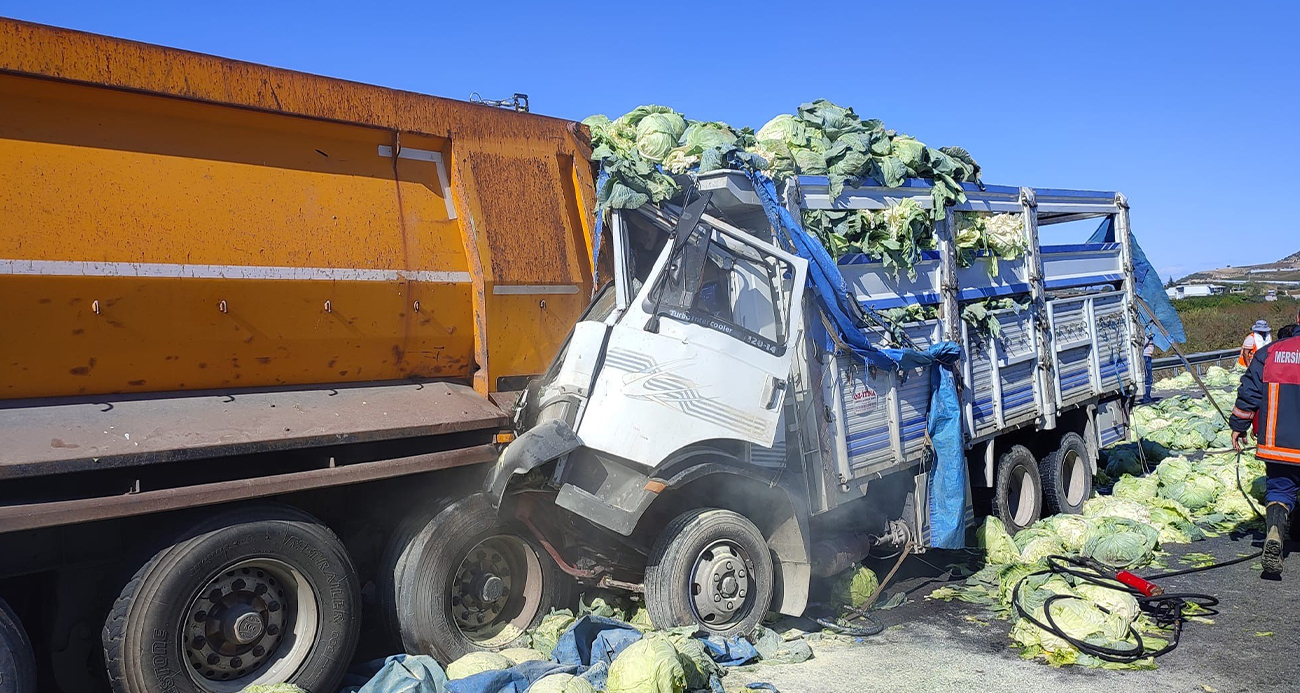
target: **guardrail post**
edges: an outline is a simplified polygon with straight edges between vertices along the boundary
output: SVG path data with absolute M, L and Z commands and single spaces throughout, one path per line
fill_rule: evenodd
M 1054 342 L 1046 302 L 1042 259 L 1038 233 L 1036 192 L 1031 188 L 1022 187 L 1020 193 L 1023 226 L 1026 236 L 1026 267 L 1031 298 L 1031 314 L 1034 324 L 1037 359 L 1037 367 L 1035 371 L 1035 387 L 1038 393 L 1043 429 L 1055 429 L 1058 403 L 1053 395 L 1056 390 L 1054 358 Z

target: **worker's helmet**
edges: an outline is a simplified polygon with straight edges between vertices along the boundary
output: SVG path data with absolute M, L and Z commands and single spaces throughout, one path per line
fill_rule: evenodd
M 1266 320 L 1261 319 L 1257 321 L 1254 325 L 1252 329 L 1255 332 L 1263 333 L 1267 333 L 1271 331 L 1269 324 Z

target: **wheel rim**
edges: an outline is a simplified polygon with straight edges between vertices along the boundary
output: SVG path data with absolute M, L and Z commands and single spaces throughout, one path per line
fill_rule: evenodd
M 1012 510 L 1011 517 L 1013 523 L 1018 527 L 1028 526 L 1034 519 L 1034 502 L 1038 492 L 1033 486 L 1032 480 L 1027 471 L 1022 467 L 1018 466 L 1012 470 L 1008 506 Z
M 458 567 L 451 586 L 449 604 L 451 618 L 463 635 L 478 646 L 488 648 L 506 644 L 517 638 L 530 626 L 539 606 L 543 587 L 542 565 L 539 557 L 529 544 L 517 536 L 497 535 L 483 540 L 468 551 Z
M 693 565 L 691 591 L 693 611 L 700 622 L 714 629 L 723 629 L 744 619 L 753 603 L 755 586 L 751 560 L 746 552 L 737 544 L 729 540 L 719 540 L 711 544 L 700 552 Z
M 1078 506 L 1085 500 L 1087 476 L 1082 456 L 1070 449 L 1064 456 L 1062 463 L 1062 477 L 1066 500 L 1070 506 Z
M 201 688 L 219 693 L 234 693 L 253 683 L 282 682 L 291 677 L 305 661 L 315 639 L 319 618 L 315 592 L 302 573 L 280 560 L 269 558 L 257 558 L 237 563 L 211 578 L 192 598 L 186 611 L 182 639 L 191 677 Z

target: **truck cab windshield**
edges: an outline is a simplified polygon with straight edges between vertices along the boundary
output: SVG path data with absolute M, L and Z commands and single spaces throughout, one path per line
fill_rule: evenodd
M 786 346 L 786 320 L 793 273 L 787 264 L 774 256 L 763 253 L 760 249 L 725 235 L 702 223 L 694 229 L 678 256 L 671 260 L 656 288 L 646 297 L 646 310 L 652 310 L 658 297 L 658 315 L 692 323 L 727 334 L 773 354 L 783 353 Z

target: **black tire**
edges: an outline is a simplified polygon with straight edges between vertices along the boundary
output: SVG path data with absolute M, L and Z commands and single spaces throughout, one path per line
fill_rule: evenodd
M 19 619 L 4 600 L 0 598 L 0 693 L 36 693 L 36 669 L 33 651 L 30 641 Z
M 744 516 L 729 510 L 704 508 L 686 512 L 670 522 L 653 546 L 644 576 L 647 611 L 653 624 L 660 629 L 694 624 L 712 633 L 727 635 L 751 633 L 766 614 L 772 600 L 774 577 L 773 562 L 767 543 L 758 528 Z
M 359 636 L 361 599 L 357 575 L 350 557 L 336 536 L 311 515 L 287 506 L 267 504 L 225 511 L 198 525 L 152 557 L 123 589 L 105 624 L 102 636 L 110 682 L 115 693 L 233 693 L 252 683 L 290 682 L 312 693 L 331 693 L 338 689 L 355 650 Z M 228 654 L 219 655 L 205 648 L 227 648 Z M 220 613 L 230 618 L 214 619 L 211 615 Z M 222 597 L 210 596 L 219 589 Z
M 419 552 L 413 550 L 413 540 L 448 503 L 444 500 L 438 500 L 426 506 L 413 509 L 397 526 L 387 544 L 375 579 L 377 603 L 382 612 L 380 617 L 388 635 L 397 647 L 403 646 L 398 609 L 398 586 L 405 584 L 405 574 L 413 556 Z
M 1047 514 L 1081 514 L 1085 502 L 1091 497 L 1093 489 L 1093 469 L 1087 445 L 1079 434 L 1070 431 L 1062 437 L 1056 450 L 1048 454 L 1038 465 L 1043 489 L 1043 501 Z
M 524 635 L 554 608 L 566 607 L 571 582 L 522 526 L 512 521 L 502 521 L 482 493 L 450 503 L 407 541 L 393 587 L 396 618 L 402 645 L 409 654 L 431 654 L 445 664 L 470 652 L 503 649 L 520 643 Z M 495 600 L 478 599 L 490 589 L 484 585 L 496 577 Z
M 1014 445 L 998 458 L 992 505 L 992 514 L 1002 521 L 1007 531 L 1012 535 L 1040 519 L 1042 510 L 1042 483 L 1037 462 L 1032 453 L 1023 445 Z

